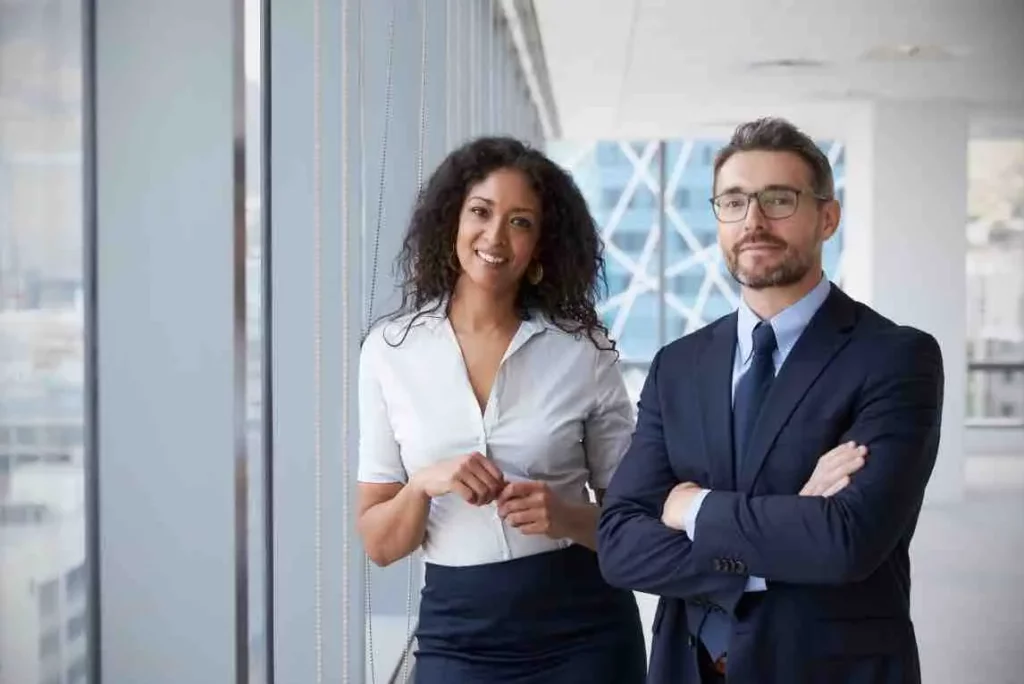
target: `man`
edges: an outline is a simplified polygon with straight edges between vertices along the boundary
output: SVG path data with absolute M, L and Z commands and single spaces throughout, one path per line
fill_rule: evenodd
M 909 612 L 910 573 L 908 551 L 938 445 L 944 373 L 939 347 L 931 335 L 897 325 L 846 295 L 822 275 L 822 244 L 836 232 L 840 214 L 828 160 L 807 136 L 784 120 L 766 119 L 741 125 L 716 160 L 712 203 L 726 265 L 743 290 L 739 310 L 664 347 L 653 359 L 641 397 L 634 439 L 606 494 L 598 533 L 602 572 L 611 584 L 661 596 L 654 619 L 649 681 L 658 684 L 725 682 L 732 684 L 904 684 L 920 681 L 917 647 Z

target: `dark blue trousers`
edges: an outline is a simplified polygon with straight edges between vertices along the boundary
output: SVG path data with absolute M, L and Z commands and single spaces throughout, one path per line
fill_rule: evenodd
M 596 554 L 580 545 L 561 550 L 495 563 L 461 568 L 427 564 L 417 634 L 415 684 L 643 684 L 646 676 L 646 652 L 637 605 L 633 593 L 609 587 L 600 575 Z

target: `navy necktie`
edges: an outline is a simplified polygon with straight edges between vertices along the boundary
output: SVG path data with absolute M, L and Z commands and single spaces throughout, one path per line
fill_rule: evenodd
M 772 383 L 775 373 L 773 354 L 777 346 L 775 334 L 770 324 L 762 321 L 757 324 L 753 331 L 753 357 L 750 366 L 737 383 L 734 400 L 733 419 L 734 454 L 737 479 L 748 455 L 749 440 L 763 403 Z
M 733 409 L 734 455 L 736 471 L 738 477 L 753 428 L 775 374 L 773 354 L 778 345 L 771 325 L 761 321 L 753 330 L 753 357 L 750 366 L 737 383 Z M 732 620 L 728 614 L 717 608 L 706 613 L 698 634 L 713 659 L 717 660 L 727 650 L 732 628 Z

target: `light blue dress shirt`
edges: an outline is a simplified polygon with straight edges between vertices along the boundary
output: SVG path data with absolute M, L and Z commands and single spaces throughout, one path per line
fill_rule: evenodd
M 772 327 L 777 341 L 777 350 L 772 354 L 776 375 L 812 318 L 828 297 L 831 289 L 831 282 L 823 274 L 818 284 L 804 297 L 768 321 Z M 753 357 L 753 329 L 761 320 L 749 307 L 742 298 L 737 313 L 737 341 L 732 380 L 733 397 L 739 380 L 749 368 Z M 687 513 L 685 524 L 687 532 L 692 541 L 695 537 L 696 520 L 701 506 L 710 490 L 704 489 L 695 497 Z M 763 591 L 767 588 L 764 578 L 750 576 L 747 582 L 746 591 Z

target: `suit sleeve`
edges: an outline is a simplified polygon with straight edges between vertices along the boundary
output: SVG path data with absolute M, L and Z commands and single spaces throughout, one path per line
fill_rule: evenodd
M 667 527 L 661 521 L 662 507 L 670 491 L 678 482 L 670 466 L 663 436 L 658 380 L 662 351 L 653 360 L 640 397 L 637 426 L 630 445 L 606 493 L 598 527 L 598 553 L 601 570 L 606 580 L 614 586 L 679 599 L 713 596 L 721 607 L 731 610 L 742 595 L 746 578 L 711 572 L 693 553 L 692 544 L 686 534 Z
M 695 565 L 705 569 L 740 571 L 778 582 L 810 584 L 842 584 L 863 580 L 877 569 L 916 520 L 936 458 L 942 410 L 944 373 L 940 349 L 934 338 L 919 331 L 899 327 L 886 341 L 863 387 L 852 425 L 840 441 L 852 440 L 869 447 L 865 466 L 851 478 L 851 484 L 834 497 L 757 496 L 713 490 L 705 499 L 696 520 Z

